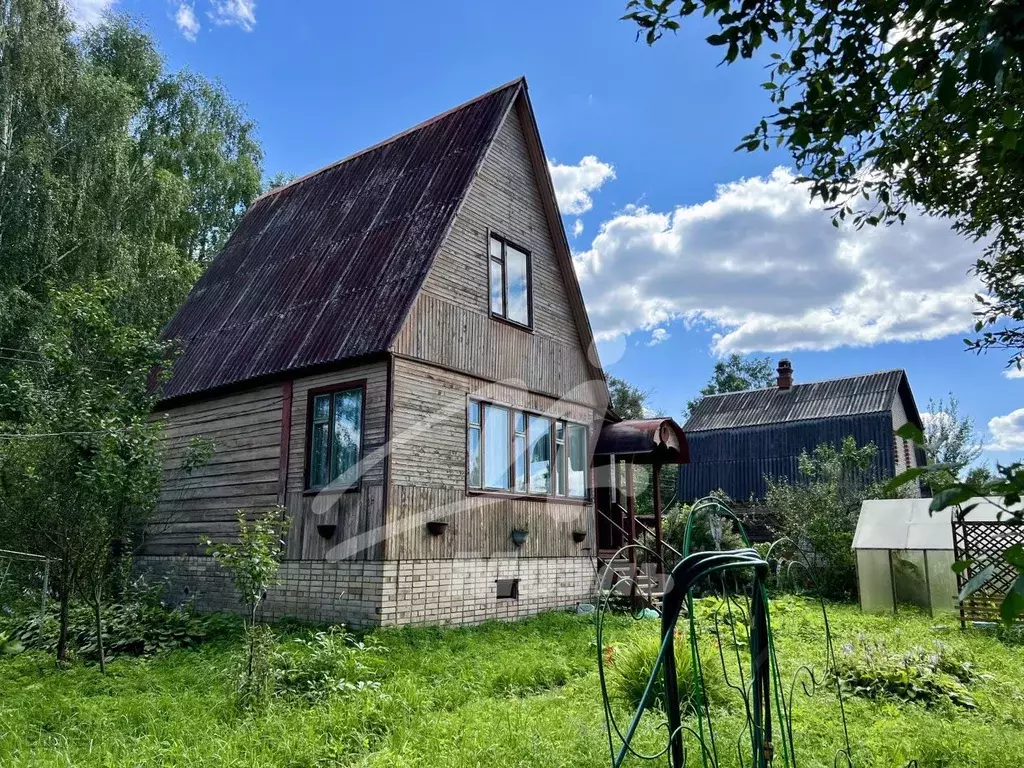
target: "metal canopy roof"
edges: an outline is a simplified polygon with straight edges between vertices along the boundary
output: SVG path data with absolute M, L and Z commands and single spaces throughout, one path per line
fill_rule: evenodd
M 635 463 L 665 463 L 684 464 L 689 462 L 689 452 L 687 440 L 680 426 L 673 419 L 655 418 L 656 419 L 630 420 L 605 424 L 600 432 L 595 450 L 595 455 L 612 455 L 631 456 Z
M 932 513 L 928 510 L 932 499 L 916 499 L 870 500 L 863 501 L 853 543 L 853 550 L 953 550 L 953 543 L 951 522 L 953 509 Z M 973 504 L 979 505 L 968 513 L 967 519 L 972 522 L 992 522 L 998 520 L 999 508 L 987 499 L 979 497 L 964 503 L 961 508 L 966 508 Z

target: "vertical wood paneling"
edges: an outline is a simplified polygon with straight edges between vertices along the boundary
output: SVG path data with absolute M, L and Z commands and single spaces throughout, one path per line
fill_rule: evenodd
M 491 381 L 517 382 L 529 390 L 591 404 L 599 404 L 603 386 L 592 386 L 585 351 L 575 322 L 526 147 L 517 110 L 512 110 L 495 140 L 411 311 L 392 348 L 396 353 L 436 363 Z M 489 316 L 487 234 L 491 229 L 531 251 L 534 327 L 532 333 L 494 319 Z
M 386 517 L 388 529 L 387 559 L 476 557 L 515 553 L 528 557 L 590 556 L 593 543 L 593 512 L 590 504 L 466 494 L 465 482 L 466 444 L 465 407 L 469 393 L 516 407 L 590 424 L 593 412 L 588 406 L 556 400 L 505 385 L 496 385 L 414 361 L 396 359 L 392 422 L 392 488 Z M 510 541 L 510 530 L 523 524 L 531 531 L 526 545 L 519 550 Z M 425 523 L 437 519 L 450 522 L 445 534 L 434 538 L 426 532 Z M 588 531 L 588 539 L 581 544 L 571 541 L 573 529 Z
M 380 361 L 313 376 L 296 378 L 293 382 L 287 489 L 288 507 L 292 522 L 286 549 L 287 559 L 315 560 L 348 558 L 359 559 L 378 559 L 381 555 L 380 539 L 383 532 L 383 488 L 386 453 L 385 434 L 387 391 L 387 362 Z M 314 496 L 304 495 L 307 442 L 307 412 L 310 390 L 341 385 L 349 382 L 365 382 L 361 484 L 358 491 L 339 494 L 324 493 Z M 323 538 L 317 529 L 318 524 L 336 525 L 334 536 Z M 366 546 L 365 536 L 370 536 L 371 546 Z

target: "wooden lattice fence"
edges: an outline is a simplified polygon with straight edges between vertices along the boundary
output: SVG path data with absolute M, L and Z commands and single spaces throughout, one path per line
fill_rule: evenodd
M 957 574 L 957 589 L 961 593 L 969 580 L 988 565 L 993 564 L 995 568 L 993 574 L 982 587 L 960 604 L 961 625 L 965 628 L 968 622 L 996 622 L 1001 620 L 1000 609 L 1003 597 L 1007 594 L 1018 574 L 1015 568 L 1003 559 L 1002 553 L 1008 548 L 1016 544 L 1024 544 L 1024 526 L 1012 519 L 1002 520 L 971 520 L 969 516 L 958 512 L 953 515 L 952 523 L 954 555 L 957 562 L 970 561 L 968 567 Z

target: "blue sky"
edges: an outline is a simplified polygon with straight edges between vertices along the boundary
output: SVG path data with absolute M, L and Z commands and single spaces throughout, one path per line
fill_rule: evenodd
M 555 180 L 588 305 L 607 369 L 651 391 L 654 406 L 676 417 L 708 377 L 717 355 L 735 352 L 791 357 L 798 382 L 892 368 L 906 368 L 919 406 L 954 392 L 993 448 L 985 458 L 1006 461 L 1024 453 L 1024 380 L 1002 376 L 1005 355 L 968 355 L 961 340 L 970 330 L 974 279 L 966 273 L 978 250 L 950 233 L 943 223 L 913 216 L 906 227 L 871 233 L 838 232 L 788 176 L 789 157 L 783 153 L 735 153 L 739 140 L 770 107 L 761 89 L 763 61 L 721 67 L 698 25 L 651 48 L 634 40 L 634 28 L 619 20 L 624 2 L 443 2 L 353 3 L 334 0 L 73 0 L 76 14 L 86 23 L 106 7 L 130 11 L 148 24 L 172 68 L 188 67 L 222 82 L 258 123 L 268 176 L 278 171 L 302 175 L 525 73 L 547 153 L 555 165 Z

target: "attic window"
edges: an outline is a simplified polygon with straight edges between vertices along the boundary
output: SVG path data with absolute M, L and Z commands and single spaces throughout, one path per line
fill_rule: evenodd
M 490 310 L 492 315 L 525 327 L 532 327 L 531 276 L 530 253 L 497 236 L 492 234 L 489 239 Z

